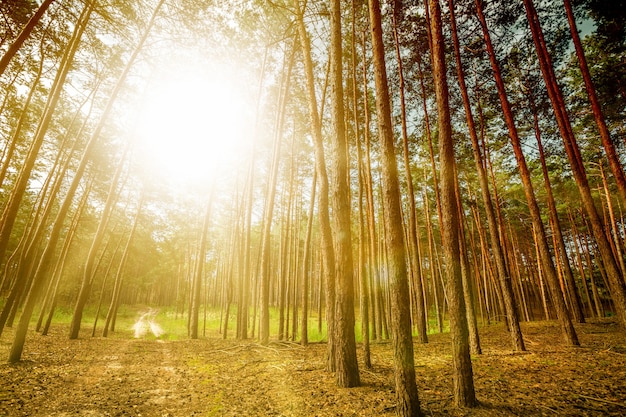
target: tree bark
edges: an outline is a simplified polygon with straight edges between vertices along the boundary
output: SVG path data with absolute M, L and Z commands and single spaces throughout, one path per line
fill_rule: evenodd
M 29 20 L 13 43 L 9 47 L 0 60 L 0 76 L 3 74 L 10 61 L 21 47 L 26 39 L 28 38 L 33 30 L 37 25 L 43 15 L 49 7 L 55 0 L 44 0 L 33 15 Z
M 605 152 L 608 160 L 610 168 L 616 182 L 622 205 L 626 207 L 626 177 L 609 132 L 591 77 L 577 27 L 570 0 L 563 0 L 565 9 L 576 54 L 587 93 Z
M 316 95 L 310 42 L 304 22 L 299 0 L 294 0 L 299 37 L 303 53 L 306 81 L 306 86 L 314 148 L 316 173 L 319 182 L 318 199 L 318 214 L 320 226 L 320 232 L 322 263 L 322 280 L 325 284 L 326 298 L 327 345 L 327 367 L 330 372 L 335 370 L 334 316 L 335 304 L 335 255 L 331 235 L 329 208 L 329 184 L 325 159 L 325 155 L 321 125 Z
M 571 125 L 560 89 L 552 66 L 536 11 L 531 0 L 523 0 L 526 10 L 537 52 L 541 69 L 556 118 L 559 129 L 581 199 L 582 205 L 588 215 L 594 237 L 605 268 L 611 294 L 621 326 L 626 328 L 626 286 L 623 277 L 611 248 L 593 199 L 580 153 Z
M 278 170 L 280 159 L 280 151 L 286 104 L 290 91 L 291 72 L 293 68 L 295 57 L 295 43 L 292 47 L 282 83 L 283 86 L 281 96 L 279 99 L 279 112 L 274 141 L 274 145 L 269 182 L 266 192 L 265 212 L 265 216 L 261 240 L 261 259 L 260 272 L 261 296 L 259 337 L 262 344 L 269 344 L 270 311 L 269 313 L 270 291 L 270 287 L 271 237 L 271 229 L 275 202 L 276 186 L 278 179 Z
M 336 381 L 340 387 L 352 387 L 360 385 L 354 329 L 354 272 L 352 248 L 351 217 L 351 204 L 349 179 L 349 163 L 347 151 L 347 141 L 345 133 L 342 51 L 341 12 L 341 0 L 331 0 L 330 29 L 331 33 L 330 64 L 331 108 L 333 131 L 331 145 L 333 156 L 333 176 L 331 184 L 331 204 L 333 216 L 333 236 L 335 245 L 336 285 L 335 315 L 336 349 Z
M 507 268 L 498 231 L 497 219 L 494 210 L 485 169 L 485 165 L 481 154 L 480 147 L 465 80 L 465 75 L 461 60 L 460 49 L 455 17 L 453 0 L 448 0 L 450 15 L 452 36 L 456 61 L 457 75 L 462 96 L 475 163 L 481 189 L 481 194 L 487 219 L 491 247 L 497 270 L 497 274 L 504 300 L 504 305 L 507 317 L 507 322 L 513 349 L 517 351 L 524 351 L 525 349 L 515 302 L 512 291 L 511 278 L 510 273 Z
M 85 261 L 82 272 L 82 282 L 74 309 L 70 327 L 69 338 L 74 339 L 78 338 L 82 320 L 83 311 L 90 295 L 96 268 L 96 261 L 98 252 L 105 235 L 111 216 L 114 207 L 120 195 L 120 190 L 117 189 L 120 184 L 120 179 L 123 172 L 126 161 L 127 148 L 119 162 L 115 173 L 110 185 L 108 194 L 100 220 Z
M 93 9 L 93 4 L 91 1 L 83 10 L 75 26 L 70 42 L 66 47 L 47 100 L 42 117 L 39 122 L 25 160 L 21 168 L 17 179 L 11 191 L 10 196 L 0 219 L 0 263 L 4 258 L 9 240 L 17 215 L 18 211 L 36 161 L 57 105 L 67 77 L 72 67 L 74 58 L 79 46 Z
M 529 170 L 523 153 L 520 139 L 515 124 L 512 109 L 508 100 L 503 80 L 493 47 L 482 8 L 481 0 L 476 0 L 476 9 L 481 25 L 486 46 L 497 87 L 499 97 L 509 135 L 520 173 L 525 195 L 529 209 L 534 230 L 536 234 L 541 263 L 561 327 L 564 338 L 568 344 L 578 346 L 579 342 L 560 288 L 555 268 L 547 241 L 545 230 L 541 217 L 539 207 L 536 200 Z
M 541 137 L 538 118 L 533 97 L 531 92 L 529 96 L 533 117 L 535 136 L 537 143 L 547 197 L 548 208 L 550 215 L 556 250 L 560 258 L 566 284 L 569 291 L 565 294 L 570 301 L 570 309 L 575 320 L 579 323 L 585 323 L 580 298 L 573 275 L 565 244 L 561 227 L 561 223 L 558 216 L 555 199 L 553 194 L 547 166 L 545 159 L 545 154 Z
M 395 44 L 396 57 L 398 64 L 399 88 L 401 112 L 403 155 L 409 205 L 408 244 L 411 270 L 415 289 L 415 312 L 414 316 L 418 332 L 418 341 L 421 343 L 428 343 L 426 316 L 426 308 L 423 295 L 423 278 L 421 260 L 418 244 L 415 195 L 410 161 L 406 113 L 405 87 L 404 82 L 403 67 L 397 30 L 396 13 L 392 13 Z
M 380 5 L 379 0 L 368 0 L 376 92 L 377 115 L 381 148 L 382 189 L 383 195 L 382 203 L 386 232 L 386 244 L 388 260 L 388 274 L 391 302 L 391 332 L 394 357 L 396 396 L 396 414 L 400 416 L 420 416 L 421 412 L 416 383 L 410 317 L 410 305 L 404 238 L 400 200 L 400 189 L 395 152 L 388 83 L 387 79 Z
M 440 5 L 438 0 L 429 0 L 431 39 L 434 86 L 437 104 L 439 138 L 440 184 L 442 223 L 442 237 L 445 260 L 446 280 L 446 292 L 449 309 L 450 334 L 452 338 L 454 395 L 456 405 L 462 407 L 472 407 L 477 405 L 474 388 L 469 342 L 469 333 L 462 284 L 460 251 L 458 239 L 461 226 L 458 216 L 459 212 L 455 192 L 456 183 L 454 145 L 452 136 L 449 97 L 446 74 L 445 51 Z

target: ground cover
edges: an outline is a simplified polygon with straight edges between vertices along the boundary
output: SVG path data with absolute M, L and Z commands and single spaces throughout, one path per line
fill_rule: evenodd
M 391 343 L 372 343 L 372 369 L 361 368 L 362 387 L 341 390 L 335 386 L 333 376 L 325 371 L 325 344 L 318 343 L 305 347 L 289 342 L 273 342 L 265 347 L 253 341 L 223 340 L 216 334 L 197 340 L 175 340 L 132 337 L 132 329 L 123 330 L 108 338 L 93 337 L 87 328 L 78 340 L 67 340 L 67 325 L 56 325 L 46 337 L 30 333 L 22 362 L 13 365 L 0 362 L 0 415 L 5 416 L 295 416 L 391 416 L 395 415 Z M 626 336 L 613 319 L 604 319 L 576 325 L 582 347 L 578 348 L 564 347 L 557 322 L 521 323 L 528 352 L 512 353 L 506 331 L 500 324 L 480 328 L 483 354 L 472 358 L 477 395 L 481 405 L 475 409 L 457 409 L 453 406 L 449 334 L 432 334 L 427 345 L 415 345 L 417 380 L 424 415 L 487 416 L 626 416 Z M 12 332 L 9 328 L 0 341 L 0 358 L 7 358 Z

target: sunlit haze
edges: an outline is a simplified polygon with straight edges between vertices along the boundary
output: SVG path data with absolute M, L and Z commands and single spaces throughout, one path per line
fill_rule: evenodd
M 248 137 L 247 125 L 248 106 L 233 76 L 224 67 L 217 70 L 192 64 L 188 66 L 179 64 L 158 72 L 149 82 L 140 107 L 136 132 L 137 147 L 136 152 L 144 171 L 153 178 L 166 182 L 176 187 L 208 183 L 226 171 L 233 168 L 244 159 Z

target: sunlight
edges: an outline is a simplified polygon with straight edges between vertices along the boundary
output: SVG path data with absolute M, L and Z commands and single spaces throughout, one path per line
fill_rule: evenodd
M 192 66 L 181 68 L 173 67 L 162 71 L 149 82 L 137 121 L 137 155 L 145 171 L 151 176 L 177 186 L 195 185 L 209 182 L 225 170 L 233 168 L 240 160 L 245 148 L 247 106 L 240 87 L 226 69 L 216 71 Z

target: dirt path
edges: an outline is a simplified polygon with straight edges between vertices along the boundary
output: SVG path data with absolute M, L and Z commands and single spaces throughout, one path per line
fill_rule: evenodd
M 372 344 L 373 369 L 361 369 L 362 386 L 350 389 L 336 389 L 333 376 L 324 370 L 326 345 L 314 345 L 304 348 L 292 343 L 272 343 L 266 347 L 254 342 L 214 339 L 166 341 L 125 338 L 83 338 L 71 341 L 66 338 L 67 328 L 55 328 L 49 337 L 30 334 L 22 363 L 11 365 L 0 361 L 0 416 L 156 416 L 160 417 L 213 416 L 394 416 L 393 370 L 390 342 L 381 342 Z M 476 392 L 482 406 L 471 410 L 457 410 L 452 401 L 449 335 L 431 335 L 429 345 L 415 345 L 417 379 L 422 408 L 427 416 L 455 415 L 460 416 L 619 416 L 626 415 L 626 337 L 613 321 L 601 321 L 576 326 L 583 347 L 569 348 L 562 345 L 557 323 L 523 323 L 522 327 L 529 352 L 511 353 L 503 326 L 491 326 L 480 329 L 484 354 L 473 358 Z M 0 358 L 6 357 L 12 336 L 9 331 L 0 341 Z

